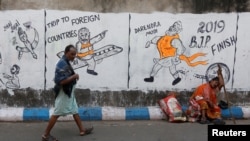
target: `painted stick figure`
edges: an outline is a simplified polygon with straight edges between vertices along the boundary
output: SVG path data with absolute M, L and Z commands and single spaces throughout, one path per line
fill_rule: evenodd
M 31 29 L 33 29 L 35 33 L 35 35 L 33 36 L 35 36 L 33 41 L 30 41 L 28 38 L 28 36 L 26 32 L 20 27 L 18 29 L 18 34 L 20 39 L 23 43 L 26 46 L 24 47 L 17 46 L 16 49 L 19 53 L 18 55 L 18 59 L 20 60 L 23 54 L 23 52 L 30 52 L 35 60 L 36 58 L 37 60 L 37 55 L 34 51 L 34 50 L 37 46 L 39 38 L 38 36 L 38 32 L 36 31 L 37 30 L 29 26 L 28 28 Z

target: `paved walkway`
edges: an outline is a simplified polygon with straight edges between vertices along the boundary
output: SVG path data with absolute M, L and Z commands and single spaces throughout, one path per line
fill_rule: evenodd
M 89 135 L 85 136 L 79 136 L 79 132 L 76 125 L 74 121 L 61 121 L 57 122 L 51 133 L 59 139 L 59 141 L 168 141 L 207 141 L 208 135 L 208 125 L 205 125 L 197 123 L 191 123 L 187 122 L 183 123 L 170 123 L 165 120 L 132 120 L 130 121 L 83 121 L 84 127 L 89 127 L 93 125 L 94 129 L 93 133 Z M 47 121 L 33 122 L 29 122 L 0 122 L 0 136 L 2 141 L 41 141 L 41 136 L 43 132 L 47 125 Z M 236 120 L 236 125 L 250 125 L 250 120 Z M 232 120 L 227 120 L 226 122 L 228 125 L 233 124 Z

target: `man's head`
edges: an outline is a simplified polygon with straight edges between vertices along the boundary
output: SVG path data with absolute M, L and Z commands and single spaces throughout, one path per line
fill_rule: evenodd
M 65 47 L 65 49 L 64 53 L 67 59 L 71 61 L 73 61 L 75 58 L 77 52 L 75 47 L 73 45 L 69 45 Z
M 169 28 L 166 32 L 166 34 L 170 34 L 171 35 L 176 34 L 182 31 L 182 25 L 181 21 L 176 21 L 173 25 L 169 27 Z
M 209 81 L 209 83 L 211 87 L 211 88 L 215 88 L 219 86 L 219 77 L 214 77 L 213 79 Z

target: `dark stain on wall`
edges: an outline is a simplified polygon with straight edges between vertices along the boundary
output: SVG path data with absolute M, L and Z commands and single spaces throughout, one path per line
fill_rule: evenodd
M 114 106 L 115 107 L 141 107 L 154 106 L 158 106 L 158 101 L 163 98 L 167 96 L 170 91 L 159 91 L 153 90 L 145 92 L 139 90 L 121 91 L 92 91 L 89 89 L 76 89 L 75 95 L 78 103 L 80 107 Z M 7 90 L 0 90 L 0 106 L 3 107 L 53 107 L 55 98 L 53 90 L 42 90 L 40 91 L 29 88 L 25 89 L 14 90 L 14 95 L 10 95 Z M 242 91 L 236 91 L 234 92 L 228 92 L 228 98 L 231 104 L 236 106 L 243 105 L 241 106 L 249 105 L 250 97 L 250 92 Z M 176 97 L 182 106 L 187 106 L 190 97 L 193 91 L 181 91 L 176 93 Z M 219 93 L 223 95 L 223 92 Z
M 199 13 L 214 12 L 243 12 L 247 11 L 248 4 L 248 0 L 193 0 L 194 7 L 195 13 Z

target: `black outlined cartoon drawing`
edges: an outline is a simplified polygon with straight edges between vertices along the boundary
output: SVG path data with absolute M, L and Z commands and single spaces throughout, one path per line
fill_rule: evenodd
M 157 48 L 159 52 L 160 56 L 160 58 L 156 58 L 154 59 L 154 63 L 155 63 L 150 74 L 150 77 L 143 80 L 146 82 L 152 82 L 154 81 L 154 77 L 162 67 L 168 67 L 171 74 L 174 78 L 174 80 L 171 85 L 175 85 L 181 81 L 181 77 L 180 79 L 178 72 L 176 70 L 176 65 L 180 63 L 180 61 L 179 56 L 184 53 L 185 49 L 186 49 L 179 38 L 179 34 L 178 33 L 182 31 L 182 25 L 180 21 L 177 21 L 171 26 L 169 28 L 166 32 L 164 36 L 158 36 L 147 42 L 145 47 L 147 48 L 150 47 L 150 44 L 157 44 Z
M 225 85 L 229 82 L 230 78 L 230 71 L 229 67 L 225 64 L 220 62 L 216 63 L 214 63 L 209 66 L 206 71 L 206 74 L 205 77 L 206 75 L 206 79 L 207 83 L 209 81 L 216 76 L 217 76 L 218 64 L 222 67 L 221 68 L 222 72 Z
M 24 46 L 25 47 L 17 46 L 16 45 L 16 49 L 18 52 L 18 59 L 20 60 L 24 52 L 30 52 L 35 60 L 36 58 L 37 60 L 37 55 L 34 51 L 34 50 L 37 46 L 39 41 L 39 38 L 38 33 L 36 29 L 32 27 L 30 22 L 26 22 L 28 23 L 24 23 L 24 25 L 26 28 L 25 32 L 21 27 L 18 28 L 18 33 L 19 39 L 23 42 Z M 28 37 L 27 33 L 26 32 L 27 31 L 31 31 L 33 30 L 34 32 L 34 37 Z
M 190 66 L 195 66 L 200 64 L 205 65 L 208 63 L 205 61 L 200 61 L 192 63 L 191 61 L 200 56 L 204 56 L 207 54 L 201 53 L 197 53 L 191 56 L 192 57 L 187 57 L 182 53 L 184 53 L 186 49 L 183 44 L 179 36 L 179 34 L 182 30 L 182 25 L 181 21 L 177 21 L 172 24 L 167 31 L 166 31 L 164 36 L 157 36 L 152 39 L 152 40 L 147 42 L 145 48 L 149 48 L 151 44 L 155 44 L 157 47 L 160 57 L 161 58 L 154 58 L 154 65 L 151 71 L 150 76 L 150 77 L 144 79 L 145 82 L 153 82 L 155 77 L 159 70 L 163 68 L 164 67 L 169 68 L 169 70 L 174 79 L 172 83 L 172 85 L 176 85 L 177 84 L 181 81 L 181 77 L 179 75 L 178 71 L 176 70 L 176 66 L 181 63 L 181 60 L 183 60 Z
M 79 28 L 78 35 L 78 40 L 80 40 L 76 43 L 77 53 L 77 57 L 81 60 L 86 62 L 88 66 L 87 69 L 87 73 L 94 75 L 96 75 L 99 73 L 95 72 L 95 70 L 96 62 L 94 58 L 93 59 L 94 49 L 93 45 L 98 42 L 102 40 L 104 38 L 107 31 L 107 30 L 104 31 L 97 35 L 92 38 L 90 38 L 90 32 L 88 28 L 84 27 L 80 29 Z
M 93 75 L 98 75 L 97 71 L 96 73 L 95 70 L 95 65 L 101 63 L 103 59 L 119 53 L 123 51 L 123 48 L 119 47 L 115 45 L 110 44 L 95 50 L 94 49 L 93 45 L 96 43 L 97 43 L 103 39 L 104 38 L 107 31 L 107 30 L 104 31 L 97 35 L 92 38 L 90 38 L 90 32 L 88 28 L 84 27 L 78 31 L 78 40 L 76 44 L 77 50 L 78 51 L 77 56 L 73 62 L 72 66 L 74 70 L 75 69 L 87 66 L 87 73 Z M 62 57 L 63 53 L 63 51 L 56 54 L 60 58 Z
M 20 69 L 20 67 L 18 65 L 14 64 L 10 69 L 10 71 L 11 75 L 5 74 L 7 73 L 3 73 L 3 78 L 7 80 L 4 84 L 4 81 L 0 79 L 0 81 L 4 86 L 5 84 L 6 88 L 11 89 L 15 89 L 20 88 L 19 78 L 18 76 Z

